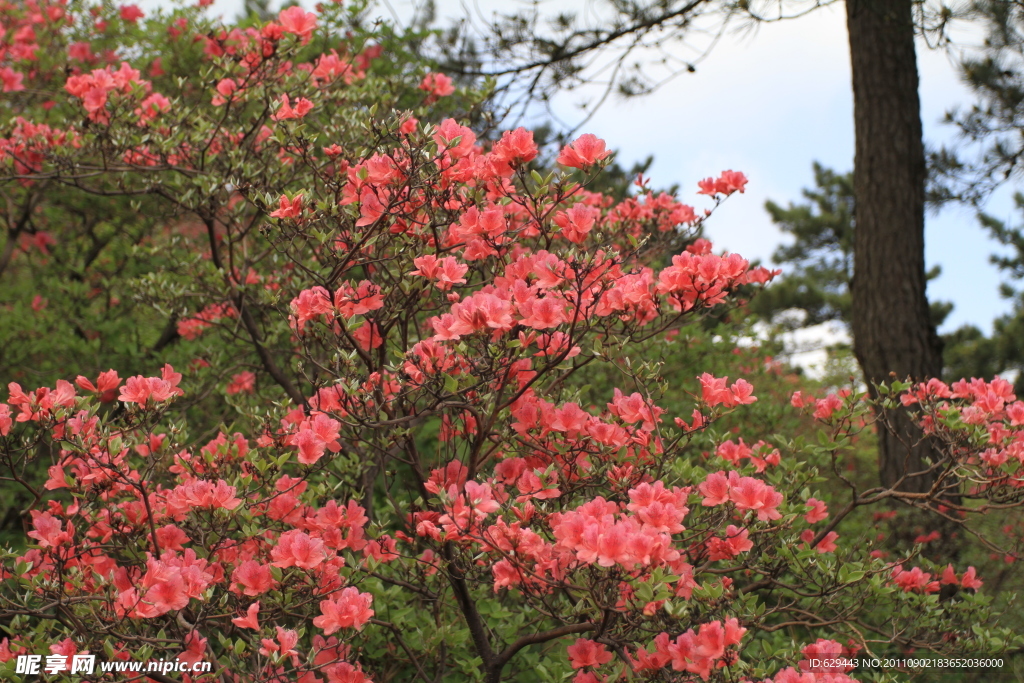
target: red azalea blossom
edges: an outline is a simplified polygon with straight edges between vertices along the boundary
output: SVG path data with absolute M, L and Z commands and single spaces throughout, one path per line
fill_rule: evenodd
M 563 147 L 556 161 L 557 163 L 574 168 L 585 169 L 611 155 L 611 151 L 605 149 L 605 142 L 592 134 L 583 134 L 570 144 Z

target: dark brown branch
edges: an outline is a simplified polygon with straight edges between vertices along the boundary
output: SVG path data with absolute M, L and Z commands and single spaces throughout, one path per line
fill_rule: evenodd
M 447 575 L 460 609 L 465 617 L 475 648 L 483 661 L 484 667 L 488 674 L 487 678 L 488 682 L 499 680 L 494 676 L 496 656 L 491 647 L 486 630 L 468 588 L 465 577 L 460 567 L 456 565 L 451 543 L 445 543 L 441 550 L 447 564 Z M 496 670 L 500 675 L 500 667 Z
M 572 634 L 594 631 L 598 629 L 598 625 L 588 622 L 570 624 L 543 632 L 531 634 L 520 637 L 499 654 L 494 664 L 499 670 L 520 650 L 530 645 L 541 643 Z
M 240 318 L 247 331 L 264 368 L 274 380 L 286 393 L 297 406 L 303 406 L 306 402 L 304 397 L 276 363 L 271 355 L 262 342 L 262 337 L 257 324 L 247 307 L 242 293 L 238 293 L 235 298 L 235 304 L 238 309 Z

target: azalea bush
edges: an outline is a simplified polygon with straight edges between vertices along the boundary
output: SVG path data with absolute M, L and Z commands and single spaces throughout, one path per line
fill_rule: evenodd
M 438 122 L 448 114 L 474 120 L 480 116 L 481 93 L 456 92 L 450 81 L 411 59 L 406 46 L 417 36 L 363 28 L 364 5 L 330 5 L 318 16 L 316 33 L 295 11 L 268 27 L 221 24 L 195 6 L 147 17 L 111 4 L 49 2 L 5 3 L 2 17 L 6 38 L 0 47 L 3 81 L 4 242 L 0 248 L 0 274 L 5 284 L 0 300 L 7 323 L 0 332 L 4 350 L 0 370 L 7 377 L 48 383 L 81 372 L 92 375 L 116 365 L 123 372 L 138 372 L 158 359 L 186 364 L 198 356 L 224 370 L 213 347 L 188 343 L 231 311 L 218 278 L 202 269 L 213 238 L 236 271 L 271 260 L 265 255 L 237 253 L 252 229 L 254 210 L 231 185 L 234 178 L 273 192 L 295 181 L 298 169 L 282 141 L 267 139 L 292 108 L 281 108 L 285 97 L 303 112 L 302 89 L 316 89 L 321 106 L 303 119 L 341 147 L 358 143 L 356 122 L 372 107 L 409 110 Z M 268 51 L 266 59 L 251 67 L 241 61 L 255 44 Z M 250 343 L 233 347 L 229 355 L 237 362 Z M 251 302 L 254 320 L 260 323 L 259 302 Z
M 1 378 L 35 386 L 116 369 L 126 376 L 166 363 L 189 368 L 194 390 L 179 406 L 195 430 L 213 430 L 236 419 L 238 402 L 278 399 L 282 388 L 267 367 L 288 366 L 287 331 L 270 324 L 294 287 L 290 267 L 264 243 L 252 242 L 266 212 L 244 200 L 235 187 L 240 179 L 274 194 L 299 181 L 307 167 L 295 164 L 288 145 L 270 135 L 289 121 L 276 119 L 285 96 L 301 110 L 302 91 L 317 91 L 319 107 L 303 118 L 337 146 L 359 145 L 368 109 L 398 107 L 437 123 L 449 114 L 475 122 L 483 116 L 482 92 L 457 91 L 447 79 L 412 60 L 407 48 L 416 36 L 365 26 L 363 5 L 328 5 L 311 26 L 303 13 L 289 12 L 271 26 L 225 25 L 204 15 L 202 6 L 143 17 L 108 3 L 4 3 L 0 70 L 5 74 L 0 145 L 3 173 L 5 229 L 0 247 Z M 20 486 L 0 486 L 0 515 L 4 529 L 19 528 L 18 516 L 32 501 Z M 267 51 L 267 58 L 250 69 L 242 59 L 255 48 Z M 242 274 L 261 283 L 240 287 L 231 278 Z M 215 259 L 234 273 L 226 281 Z M 33 486 L 41 484 L 40 472 L 29 472 Z
M 462 88 L 407 56 L 385 61 L 392 34 L 361 29 L 359 8 L 287 9 L 266 25 L 226 27 L 204 19 L 196 7 L 146 19 L 137 8 L 43 3 L 4 8 L 15 46 L 4 51 L 4 82 L 13 96 L 1 149 L 5 187 L 28 218 L 10 240 L 9 267 L 52 278 L 41 259 L 89 239 L 60 207 L 114 197 L 117 224 L 104 227 L 122 243 L 126 296 L 153 311 L 145 352 L 125 350 L 139 369 L 59 367 L 61 377 L 42 385 L 12 376 L 0 414 L 0 477 L 23 490 L 25 534 L 2 554 L 0 672 L 14 679 L 16 655 L 96 653 L 107 659 L 209 661 L 213 671 L 190 680 L 328 681 L 770 680 L 775 682 L 867 680 L 893 672 L 814 667 L 807 659 L 864 653 L 994 654 L 1021 644 L 995 613 L 976 569 L 888 554 L 845 530 L 854 514 L 895 500 L 962 524 L 1019 506 L 1024 409 L 1003 381 L 887 387 L 880 398 L 913 409 L 945 456 L 933 465 L 936 486 L 924 495 L 863 486 L 846 475 L 856 438 L 879 424 L 865 398 L 848 392 L 812 396 L 757 387 L 777 367 L 754 355 L 727 373 L 695 353 L 683 367 L 658 363 L 679 347 L 712 348 L 705 326 L 732 314 L 777 274 L 714 248 L 698 232 L 720 202 L 746 189 L 746 176 L 730 170 L 696 183 L 702 210 L 644 184 L 621 200 L 588 189 L 612 159 L 604 141 L 584 134 L 559 150 L 552 167 L 540 166 L 534 134 L 524 128 L 489 134 L 484 92 Z M 729 424 L 776 424 L 783 433 L 732 435 Z

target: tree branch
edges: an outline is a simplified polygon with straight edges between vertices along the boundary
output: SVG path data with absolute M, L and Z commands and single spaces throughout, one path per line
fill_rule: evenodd
M 499 654 L 494 664 L 499 670 L 520 650 L 530 645 L 546 642 L 567 635 L 588 632 L 597 630 L 598 626 L 590 622 L 571 624 L 563 626 L 543 632 L 531 634 L 520 637 Z

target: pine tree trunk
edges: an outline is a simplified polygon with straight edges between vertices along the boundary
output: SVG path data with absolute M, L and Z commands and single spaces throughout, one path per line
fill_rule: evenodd
M 852 286 L 852 328 L 855 354 L 869 384 L 911 377 L 917 380 L 940 375 L 942 367 L 940 343 L 929 317 L 924 258 L 924 200 L 926 173 L 918 90 L 912 0 L 846 0 L 853 83 L 855 132 L 854 192 L 855 196 L 854 275 Z M 931 448 L 903 410 L 881 416 L 894 427 L 894 434 L 879 426 L 879 471 L 882 484 L 916 492 L 930 490 L 934 476 L 920 476 L 899 480 L 907 474 L 925 470 Z

